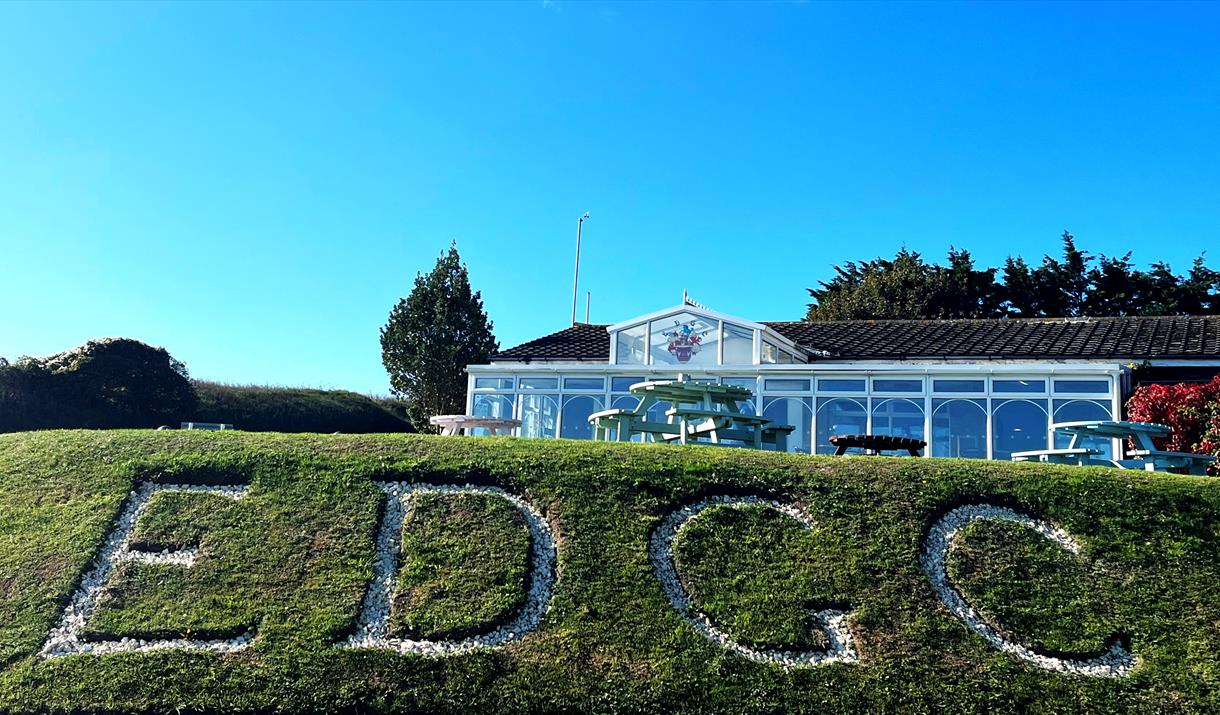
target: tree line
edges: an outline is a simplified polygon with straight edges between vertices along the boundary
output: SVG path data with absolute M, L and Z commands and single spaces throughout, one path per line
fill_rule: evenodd
M 1020 257 L 1008 257 L 1001 268 L 978 268 L 967 250 L 950 248 L 945 266 L 926 262 L 919 253 L 903 249 L 892 259 L 879 258 L 835 266 L 835 277 L 807 290 L 812 299 L 806 320 L 999 318 L 1136 316 L 1141 315 L 1220 315 L 1220 273 L 1206 265 L 1203 256 L 1196 258 L 1187 274 L 1179 275 L 1163 260 L 1143 270 L 1132 263 L 1130 251 L 1120 256 L 1094 255 L 1078 248 L 1072 234 L 1066 231 L 1062 235 L 1063 249 L 1061 257 L 1044 256 L 1041 263 L 1033 266 Z

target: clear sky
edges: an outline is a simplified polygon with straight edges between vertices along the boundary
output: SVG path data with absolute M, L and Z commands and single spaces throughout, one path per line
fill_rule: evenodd
M 1086 249 L 1170 262 L 1180 269 L 1220 237 L 1220 4 L 888 4 L 754 3 L 661 4 L 549 1 L 481 4 L 0 4 L 0 355 L 48 354 L 98 336 L 127 335 L 166 347 L 199 377 L 234 382 L 388 390 L 377 339 L 389 309 L 455 239 L 505 347 L 560 328 L 569 323 L 575 219 L 586 210 L 581 290 L 592 290 L 592 321 L 611 322 L 677 303 L 684 288 L 709 307 L 755 319 L 799 319 L 810 287 L 840 261 L 892 254 L 903 245 L 939 260 L 951 244 L 970 249 L 983 264 L 1013 253 L 1039 260 L 1069 228 Z

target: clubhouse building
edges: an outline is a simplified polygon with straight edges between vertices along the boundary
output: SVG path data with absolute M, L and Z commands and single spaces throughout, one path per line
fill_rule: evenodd
M 591 439 L 590 413 L 613 407 L 632 407 L 639 401 L 628 392 L 634 382 L 687 376 L 750 388 L 756 398 L 744 408 L 796 428 L 788 440 L 789 450 L 817 454 L 834 453 L 828 437 L 838 434 L 885 434 L 926 440 L 925 456 L 1008 460 L 1013 452 L 1049 448 L 1057 441 L 1050 425 L 1058 422 L 1121 419 L 1124 401 L 1139 383 L 1207 380 L 1220 371 L 1220 317 L 1159 317 L 808 322 L 757 322 L 715 312 L 699 305 L 683 304 L 611 325 L 579 324 L 499 352 L 488 365 L 470 365 L 466 414 L 521 419 L 520 436 Z M 1113 452 L 1119 446 L 1108 442 L 1100 446 Z

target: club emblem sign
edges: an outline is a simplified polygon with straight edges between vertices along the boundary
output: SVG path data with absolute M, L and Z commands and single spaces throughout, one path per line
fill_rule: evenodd
M 679 363 L 686 363 L 690 361 L 691 357 L 698 354 L 701 350 L 703 338 L 711 332 L 712 328 L 699 329 L 698 321 L 692 320 L 684 323 L 675 320 L 674 326 L 671 330 L 663 332 L 668 341 L 667 349 Z

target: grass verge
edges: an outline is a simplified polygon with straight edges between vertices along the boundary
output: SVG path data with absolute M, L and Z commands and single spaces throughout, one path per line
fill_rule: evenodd
M 301 436 L 274 434 L 80 431 L 0 435 L 0 712 L 473 712 L 1217 712 L 1220 706 L 1220 482 L 1206 479 L 1042 465 L 882 458 L 824 458 L 699 447 L 404 436 Z M 439 658 L 335 647 L 354 627 L 373 569 L 381 480 L 494 484 L 531 501 L 557 534 L 560 575 L 550 609 L 538 629 L 500 649 Z M 91 627 L 109 635 L 209 633 L 249 627 L 256 633 L 251 648 L 234 655 L 166 651 L 42 660 L 35 655 L 133 487 L 141 478 L 249 483 L 247 497 L 222 503 L 200 494 L 159 494 L 135 532 L 149 546 L 196 546 L 200 557 L 191 569 L 133 564 L 114 574 Z M 412 515 L 407 550 L 429 565 L 404 580 L 404 593 L 427 592 L 399 606 L 435 633 L 479 627 L 510 607 L 522 545 L 510 518 L 478 518 L 478 504 L 443 503 Z M 831 602 L 847 609 L 861 662 L 792 669 L 747 660 L 704 638 L 671 609 L 647 555 L 650 531 L 671 511 L 713 494 L 753 494 L 801 504 L 815 525 L 808 531 L 765 509 L 718 510 L 688 527 L 677 541 L 679 568 L 698 605 L 737 637 L 772 647 L 815 642 L 802 609 Z M 1045 671 L 990 647 L 943 607 L 917 562 L 924 533 L 948 508 L 982 502 L 1017 508 L 1065 528 L 1084 546 L 1079 560 L 1010 524 L 976 523 L 964 532 L 950 558 L 949 573 L 969 600 L 1016 640 L 1049 651 L 1091 650 L 1117 630 L 1126 637 L 1141 663 L 1129 678 L 1090 678 Z

